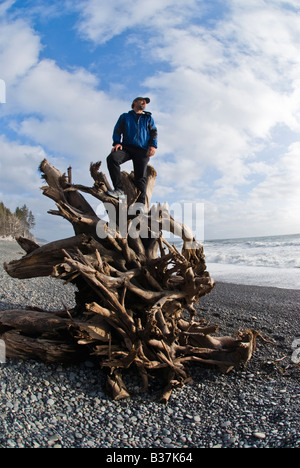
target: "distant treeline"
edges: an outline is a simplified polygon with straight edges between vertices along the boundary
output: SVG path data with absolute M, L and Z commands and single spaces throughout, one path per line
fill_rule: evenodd
M 33 237 L 30 231 L 35 225 L 35 219 L 33 214 L 25 204 L 23 207 L 17 207 L 14 213 L 3 204 L 3 202 L 0 202 L 0 236 L 11 236 L 15 238 L 19 236 L 30 238 L 34 238 Z

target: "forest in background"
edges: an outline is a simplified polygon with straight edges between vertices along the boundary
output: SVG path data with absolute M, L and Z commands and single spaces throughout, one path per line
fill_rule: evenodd
M 16 208 L 15 212 L 11 212 L 11 210 L 5 206 L 3 202 L 0 202 L 0 237 L 6 237 L 10 236 L 14 238 L 21 236 L 33 239 L 31 232 L 35 225 L 35 219 L 33 214 L 31 210 L 24 204 L 24 206 Z

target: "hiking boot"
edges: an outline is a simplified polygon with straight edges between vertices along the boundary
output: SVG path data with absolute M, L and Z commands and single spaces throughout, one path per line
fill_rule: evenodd
M 121 190 L 114 190 L 112 191 L 107 191 L 106 194 L 111 197 L 117 199 L 124 199 L 125 197 L 125 193 Z

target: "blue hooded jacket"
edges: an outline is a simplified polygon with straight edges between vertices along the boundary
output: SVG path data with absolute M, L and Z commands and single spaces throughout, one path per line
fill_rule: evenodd
M 141 114 L 137 114 L 133 110 L 123 114 L 119 118 L 113 133 L 113 145 L 120 144 L 127 146 L 133 146 L 142 148 L 146 150 L 151 146 L 157 148 L 157 130 L 151 112 L 144 112 Z

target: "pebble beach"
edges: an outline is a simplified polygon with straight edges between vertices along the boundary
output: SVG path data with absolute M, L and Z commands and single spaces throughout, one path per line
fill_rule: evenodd
M 190 372 L 193 382 L 174 392 L 167 406 L 157 401 L 161 391 L 160 382 L 152 380 L 149 393 L 143 392 L 138 375 L 130 369 L 123 379 L 131 393 L 131 399 L 114 402 L 105 392 L 105 372 L 93 360 L 74 365 L 46 364 L 41 362 L 6 359 L 6 363 L 0 364 L 0 448 L 156 448 L 174 448 L 300 448 L 300 367 L 296 345 L 300 336 L 300 290 L 284 289 L 221 283 L 217 283 L 213 292 L 201 300 L 197 306 L 199 317 L 219 326 L 218 335 L 233 335 L 240 329 L 256 329 L 263 337 L 257 341 L 257 349 L 247 366 L 225 375 L 214 369 L 191 367 Z M 40 307 L 49 310 L 62 309 L 64 304 L 71 309 L 74 304 L 74 288 L 51 278 L 16 280 L 9 277 L 4 270 L 2 265 L 25 254 L 15 242 L 0 241 L 0 311 L 31 306 Z

